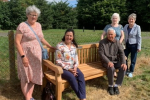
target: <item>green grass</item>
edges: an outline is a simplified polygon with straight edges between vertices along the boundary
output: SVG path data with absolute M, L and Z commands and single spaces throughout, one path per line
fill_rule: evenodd
M 138 58 L 143 57 L 145 58 L 143 60 L 143 58 L 139 61 L 137 61 L 143 63 L 141 64 L 138 63 L 139 67 L 136 70 L 136 76 L 132 78 L 125 77 L 123 84 L 123 85 L 125 89 L 132 88 L 130 91 L 134 93 L 133 94 L 126 97 L 130 100 L 132 100 L 128 98 L 134 97 L 132 98 L 140 98 L 140 100 L 145 100 L 148 98 L 150 98 L 150 76 L 150 65 L 148 61 L 145 64 L 145 59 L 146 61 L 149 57 L 150 59 L 150 41 L 149 43 L 150 37 L 150 33 L 148 32 L 142 32 L 142 50 L 139 54 L 138 52 Z M 10 72 L 9 59 L 8 37 L 0 37 L 0 78 L 0 87 L 4 86 L 8 81 L 10 76 L 9 75 Z M 95 32 L 92 30 L 85 30 L 83 33 L 83 30 L 77 29 L 75 29 L 75 37 L 78 44 L 83 44 L 99 42 L 100 38 L 101 33 L 102 35 L 102 30 L 96 30 Z M 60 29 L 51 29 L 49 30 L 43 30 L 44 36 L 47 41 L 53 46 L 56 46 L 61 40 L 64 35 L 65 31 L 66 30 Z M 87 97 L 88 97 L 93 94 L 90 93 L 90 92 L 94 91 L 93 93 L 96 91 L 95 95 L 96 94 L 98 93 L 97 88 L 104 89 L 108 88 L 107 87 L 106 82 L 107 82 L 107 78 L 98 78 L 87 82 Z M 63 98 L 68 98 L 76 100 L 77 98 L 73 91 L 70 89 L 63 93 Z M 0 30 L 0 32 L 8 33 L 8 30 L 2 31 L 4 30 Z M 104 97 L 103 95 L 99 95 L 102 96 L 98 98 Z M 88 99 L 91 100 L 95 100 L 93 99 Z M 106 100 L 108 99 L 104 99 L 102 100 Z M 106 95 L 108 95 L 107 93 Z M 96 100 L 96 98 L 94 99 Z M 124 100 L 123 98 L 122 100 Z M 141 91 L 143 92 L 140 92 Z
M 78 44 L 84 44 L 88 43 L 99 42 L 100 38 L 100 36 L 102 32 L 101 30 L 96 30 L 95 32 L 92 30 L 85 30 L 83 33 L 83 30 L 75 29 L 75 38 Z M 52 29 L 50 30 L 45 30 L 43 31 L 45 39 L 53 46 L 54 46 L 58 45 L 56 44 L 60 42 L 64 35 L 65 31 L 66 30 L 61 29 L 55 30 L 56 29 Z

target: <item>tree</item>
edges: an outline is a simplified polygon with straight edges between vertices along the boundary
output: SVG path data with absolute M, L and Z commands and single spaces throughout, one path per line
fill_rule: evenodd
M 41 24 L 43 29 L 48 29 L 52 28 L 53 16 L 52 7 L 52 3 L 47 4 L 49 3 L 45 0 L 36 0 L 35 5 L 40 9 L 41 13 L 40 18 L 39 16 L 38 20 Z
M 140 0 L 142 1 L 136 0 L 127 0 L 126 4 L 127 4 L 128 11 L 128 15 L 132 13 L 136 13 L 137 14 L 137 18 L 136 23 L 140 25 L 142 28 L 142 30 L 150 30 L 150 26 L 149 28 L 150 24 L 150 12 L 149 14 L 150 8 L 150 0 Z
M 53 10 L 53 20 L 54 18 L 53 23 L 53 28 L 62 28 L 60 29 L 64 28 L 63 29 L 65 28 L 76 27 L 77 21 L 76 16 L 77 18 L 77 13 L 75 8 L 74 10 L 71 6 L 70 8 L 69 5 L 66 0 L 65 2 L 59 1 L 61 2 L 56 3 L 55 1 L 52 8 Z
M 111 23 L 110 17 L 111 17 L 113 13 L 118 13 L 120 14 L 122 19 L 124 19 L 126 15 L 126 5 L 125 7 L 126 0 L 80 0 L 76 1 L 78 2 L 77 6 L 78 14 L 78 20 L 79 24 L 78 24 L 81 29 L 83 25 L 84 26 L 87 28 L 91 28 L 90 29 L 94 27 L 92 26 L 96 26 L 99 29 L 103 29 L 103 27 L 107 24 Z M 123 22 L 122 20 L 121 22 Z
M 5 2 L 5 3 L 1 1 L 0 2 L 0 29 L 9 29 L 10 24 L 11 26 L 10 15 L 10 10 L 8 4 L 8 2 Z

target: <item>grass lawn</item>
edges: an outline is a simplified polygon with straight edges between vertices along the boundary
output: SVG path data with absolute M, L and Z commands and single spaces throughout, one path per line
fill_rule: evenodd
M 148 100 L 150 97 L 150 47 L 150 43 L 149 41 L 150 37 L 150 33 L 148 32 L 142 32 L 142 50 L 138 55 L 137 63 L 135 69 L 134 77 L 132 78 L 125 77 L 122 87 L 120 89 L 121 93 L 117 96 L 110 96 L 107 92 L 107 80 L 106 76 L 87 81 L 86 80 L 86 84 L 87 100 L 121 100 L 119 99 L 126 100 L 136 100 L 134 99 L 141 100 Z M 0 37 L 0 87 L 0 100 L 5 100 L 9 99 L 16 100 L 23 100 L 23 96 L 21 91 L 20 88 L 20 84 L 18 80 L 17 83 L 13 84 L 10 85 L 9 80 L 9 75 L 10 71 L 9 64 L 9 57 L 8 38 L 6 37 Z M 75 37 L 78 44 L 83 44 L 99 42 L 101 33 L 102 33 L 102 30 L 96 30 L 95 32 L 92 30 L 86 30 L 84 31 L 79 29 L 75 29 Z M 60 42 L 65 32 L 65 30 L 61 29 L 51 29 L 49 30 L 43 30 L 44 36 L 47 41 L 53 46 L 56 46 L 57 43 Z M 77 100 L 77 98 L 75 94 L 72 90 L 71 88 L 63 92 L 63 100 Z M 36 85 L 35 89 L 34 94 L 35 99 L 40 100 L 40 87 Z M 0 32 L 5 33 L 3 32 L 8 33 L 7 29 L 4 31 L 0 30 Z M 6 87 L 8 88 L 3 88 Z

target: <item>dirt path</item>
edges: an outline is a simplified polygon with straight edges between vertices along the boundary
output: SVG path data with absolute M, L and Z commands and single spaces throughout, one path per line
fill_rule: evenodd
M 5 37 L 9 36 L 8 35 L 8 33 L 0 33 L 0 36 Z

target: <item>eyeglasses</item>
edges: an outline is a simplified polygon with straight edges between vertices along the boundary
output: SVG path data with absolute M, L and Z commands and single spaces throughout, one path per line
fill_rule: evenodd
M 31 15 L 33 17 L 38 17 L 38 15 L 28 14 Z

